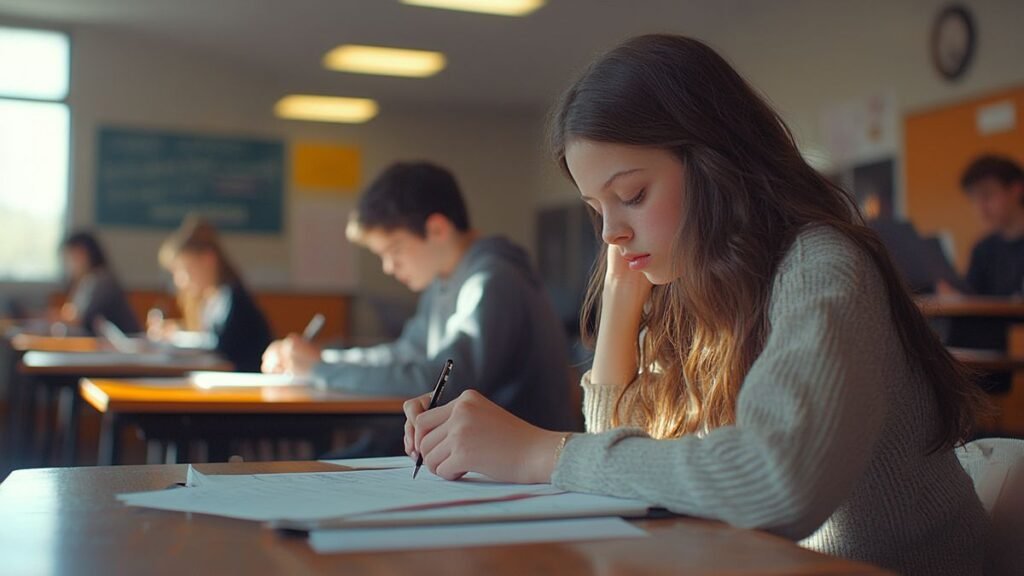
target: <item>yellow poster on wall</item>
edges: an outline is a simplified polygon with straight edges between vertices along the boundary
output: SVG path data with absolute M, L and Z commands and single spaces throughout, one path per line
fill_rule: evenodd
M 358 147 L 312 142 L 295 142 L 290 146 L 292 163 L 291 178 L 292 189 L 304 195 L 324 196 L 339 195 L 351 195 L 357 192 L 361 182 L 361 151 Z

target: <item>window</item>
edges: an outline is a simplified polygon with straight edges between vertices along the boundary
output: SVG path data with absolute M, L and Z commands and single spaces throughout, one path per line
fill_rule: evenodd
M 68 94 L 70 49 L 67 35 L 60 32 L 0 27 L 0 235 L 0 280 L 17 281 L 52 281 L 58 277 L 60 266 L 58 250 L 63 235 L 68 196 L 70 115 L 66 99 Z

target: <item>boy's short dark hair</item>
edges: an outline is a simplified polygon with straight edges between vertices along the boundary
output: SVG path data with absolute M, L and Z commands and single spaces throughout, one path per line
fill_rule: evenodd
M 372 182 L 359 199 L 352 222 L 362 231 L 377 229 L 388 230 L 405 229 L 422 237 L 426 237 L 426 221 L 432 214 L 439 214 L 449 219 L 458 231 L 466 231 L 470 228 L 466 206 L 454 176 L 445 168 L 426 162 L 400 162 L 392 165 L 386 169 Z
M 1002 185 L 1007 186 L 1017 182 L 1024 182 L 1024 171 L 1021 166 L 1009 157 L 997 155 L 984 155 L 975 159 L 966 169 L 961 178 L 961 186 L 965 191 L 982 181 L 993 178 L 999 181 Z

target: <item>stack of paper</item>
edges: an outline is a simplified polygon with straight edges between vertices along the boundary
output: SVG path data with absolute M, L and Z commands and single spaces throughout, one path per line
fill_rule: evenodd
M 491 482 L 478 477 L 451 483 L 427 473 L 414 481 L 407 469 L 336 472 L 236 475 L 204 475 L 194 472 L 189 476 L 193 486 L 180 489 L 118 495 L 119 499 L 129 505 L 215 515 L 259 521 L 288 520 L 308 521 L 414 508 L 492 501 L 561 492 L 549 485 L 520 485 Z
M 119 495 L 119 499 L 129 505 L 166 510 L 210 514 L 266 522 L 277 528 L 310 531 L 312 547 L 321 552 L 420 548 L 640 536 L 645 533 L 618 518 L 645 515 L 649 507 L 644 502 L 561 491 L 548 484 L 526 485 L 499 483 L 472 474 L 457 482 L 442 480 L 426 471 L 413 481 L 408 458 L 376 459 L 344 463 L 371 466 L 357 471 L 335 472 L 235 475 L 203 475 L 190 466 L 185 488 Z M 379 466 L 402 466 L 383 469 Z

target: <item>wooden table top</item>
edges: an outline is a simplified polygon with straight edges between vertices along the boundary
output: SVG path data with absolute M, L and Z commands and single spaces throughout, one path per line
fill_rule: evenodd
M 974 349 L 948 347 L 949 352 L 959 361 L 972 368 L 987 372 L 1011 372 L 1024 370 L 1024 357 L 1012 356 L 1002 351 L 996 350 Z
M 11 347 L 18 352 L 38 351 L 55 352 L 93 352 L 109 348 L 109 344 L 103 339 L 92 337 L 58 337 L 37 335 L 22 333 L 11 337 Z
M 397 552 L 316 555 L 303 538 L 284 536 L 261 527 L 258 523 L 210 516 L 125 507 L 113 498 L 117 493 L 161 489 L 185 479 L 186 465 L 160 465 L 19 470 L 12 473 L 0 487 L 0 553 L 5 571 L 20 574 L 181 574 L 214 573 L 243 574 L 435 574 L 449 576 L 486 573 L 492 576 L 539 574 L 620 576 L 638 574 L 738 575 L 887 574 L 879 568 L 813 553 L 779 537 L 696 519 L 648 520 L 637 523 L 651 534 L 648 538 Z M 210 473 L 307 472 L 340 468 L 313 462 L 201 464 L 198 469 Z
M 356 395 L 319 390 L 306 386 L 288 386 L 200 388 L 188 378 L 152 379 L 118 379 L 84 378 L 80 383 L 80 393 L 85 400 L 100 412 L 130 413 L 134 414 L 217 413 L 328 414 L 402 414 L 404 398 Z
M 170 376 L 181 376 L 189 372 L 200 371 L 229 371 L 234 368 L 231 363 L 212 353 L 167 354 L 163 353 L 144 353 L 134 354 L 103 350 L 91 352 L 49 352 L 33 350 L 25 353 L 18 367 L 20 373 L 31 375 L 147 377 Z
M 1024 298 L 1018 297 L 947 296 L 922 296 L 915 299 L 919 306 L 926 316 L 939 317 L 987 317 L 1024 318 Z

